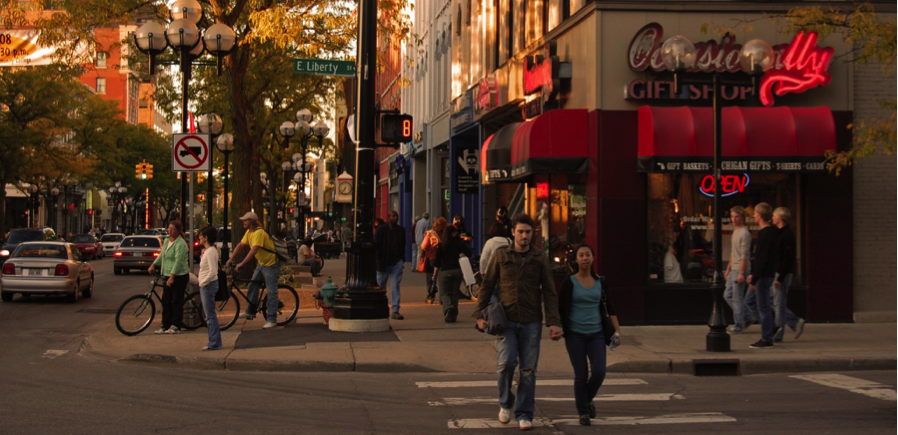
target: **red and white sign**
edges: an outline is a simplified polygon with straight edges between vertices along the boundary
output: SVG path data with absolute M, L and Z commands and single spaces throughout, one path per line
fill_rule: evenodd
M 746 172 L 741 175 L 735 174 L 723 174 L 720 181 L 721 187 L 721 197 L 725 197 L 744 192 L 750 181 L 750 177 Z M 714 176 L 710 174 L 703 178 L 699 187 L 699 191 L 704 195 L 710 197 L 714 197 Z
M 209 171 L 211 168 L 211 154 L 209 145 L 211 141 L 210 134 L 186 133 L 173 135 L 172 156 L 172 168 L 174 172 L 198 172 Z

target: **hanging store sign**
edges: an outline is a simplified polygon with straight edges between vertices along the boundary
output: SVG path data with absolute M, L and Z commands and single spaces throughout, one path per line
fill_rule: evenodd
M 523 78 L 523 94 L 528 97 L 522 107 L 523 115 L 525 119 L 533 118 L 548 110 L 560 108 L 561 104 L 557 97 L 563 85 L 562 81 L 569 82 L 572 76 L 572 67 L 570 62 L 561 62 L 556 54 L 557 48 L 555 41 L 551 41 L 543 47 L 541 53 L 528 56 L 524 59 Z
M 462 129 L 472 122 L 474 118 L 473 107 L 474 109 L 473 94 L 473 89 L 468 91 L 461 96 L 452 101 L 452 114 L 450 120 L 450 127 L 453 133 Z
M 475 105 L 478 112 L 493 110 L 499 106 L 499 100 L 498 83 L 495 74 L 490 74 L 490 75 L 480 80 L 479 84 L 476 88 Z
M 728 197 L 739 193 L 743 193 L 745 189 L 750 183 L 750 177 L 746 172 L 741 175 L 731 174 L 721 175 L 721 197 Z M 699 186 L 700 193 L 706 196 L 713 198 L 715 189 L 714 184 L 714 176 L 708 173 L 702 180 Z
M 480 174 L 480 154 L 478 150 L 474 148 L 460 148 L 455 148 L 454 156 L 455 166 L 455 192 L 459 194 L 475 194 L 479 192 Z
M 740 172 L 744 171 L 753 172 L 798 173 L 826 172 L 825 156 L 815 156 L 765 157 L 758 156 L 738 157 L 722 157 L 720 167 L 722 172 Z M 651 156 L 647 157 L 640 157 L 638 161 L 638 171 L 648 173 L 683 173 L 708 172 L 712 170 L 712 157 L 692 156 Z
M 713 88 L 712 84 L 683 84 L 679 93 L 675 93 L 674 82 L 661 80 L 633 80 L 627 87 L 624 99 L 635 100 L 708 100 L 712 99 Z M 751 86 L 731 85 L 721 85 L 721 96 L 724 100 L 731 101 L 735 100 L 746 101 L 753 98 Z

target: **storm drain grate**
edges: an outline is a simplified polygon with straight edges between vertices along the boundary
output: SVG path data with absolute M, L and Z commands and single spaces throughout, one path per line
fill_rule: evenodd
M 693 362 L 695 376 L 740 376 L 740 363 L 739 359 L 695 359 Z

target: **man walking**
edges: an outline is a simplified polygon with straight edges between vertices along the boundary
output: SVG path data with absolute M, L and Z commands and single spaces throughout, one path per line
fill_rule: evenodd
M 761 228 L 758 234 L 757 246 L 752 264 L 752 272 L 748 279 L 750 290 L 754 292 L 757 303 L 762 332 L 761 339 L 749 348 L 762 349 L 773 347 L 774 333 L 774 317 L 772 308 L 771 289 L 773 285 L 776 269 L 775 254 L 775 246 L 779 233 L 778 229 L 771 225 L 772 209 L 769 204 L 761 202 L 755 206 L 754 218 Z
M 776 271 L 773 294 L 773 302 L 776 331 L 774 338 L 775 343 L 783 341 L 785 326 L 789 326 L 794 332 L 794 338 L 798 339 L 802 334 L 805 320 L 794 314 L 787 306 L 788 294 L 793 275 L 796 256 L 795 252 L 796 240 L 795 235 L 789 225 L 791 213 L 787 207 L 777 207 L 773 213 L 773 223 L 779 230 L 779 235 L 777 239 L 775 250 L 776 254 Z
M 417 252 L 418 258 L 422 258 L 424 255 L 423 249 L 421 247 L 427 232 L 430 226 L 429 217 L 429 212 L 424 212 L 421 219 L 417 222 L 413 232 L 414 236 L 413 240 L 415 244 L 412 250 Z M 417 268 L 417 261 L 412 262 L 413 268 Z
M 397 210 L 391 210 L 388 214 L 389 224 L 379 225 L 374 234 L 374 243 L 377 250 L 377 283 L 384 290 L 389 279 L 390 283 L 392 313 L 390 318 L 394 320 L 401 320 L 405 319 L 400 313 L 400 284 L 402 277 L 405 258 L 405 229 L 398 224 L 399 216 Z
M 734 317 L 734 326 L 726 331 L 731 334 L 743 334 L 746 314 L 744 299 L 747 284 L 746 279 L 750 270 L 751 235 L 748 229 L 744 224 L 745 220 L 745 209 L 741 206 L 736 206 L 730 209 L 731 222 L 734 228 L 731 238 L 731 252 L 727 268 L 724 275 L 726 283 L 724 298 L 728 305 L 732 308 Z
M 543 308 L 545 313 L 545 323 L 549 328 L 549 335 L 552 340 L 559 340 L 563 335 L 552 273 L 546 254 L 541 250 L 532 248 L 533 220 L 528 214 L 520 213 L 513 218 L 512 225 L 514 241 L 513 245 L 497 249 L 491 257 L 485 273 L 477 305 L 474 310 L 473 316 L 482 330 L 488 326 L 481 314 L 495 292 L 506 312 L 507 326 L 502 336 L 497 339 L 497 366 L 500 410 L 498 417 L 500 423 L 507 424 L 511 421 L 512 408 L 520 429 L 527 430 L 532 429 L 537 367 L 542 330 Z M 520 379 L 516 399 L 511 390 L 515 369 L 520 362 Z
M 268 329 L 277 326 L 278 293 L 278 280 L 280 272 L 280 264 L 275 254 L 275 246 L 266 232 L 262 229 L 257 216 L 254 212 L 248 212 L 240 218 L 246 231 L 241 241 L 235 248 L 226 265 L 234 264 L 234 258 L 245 248 L 250 249 L 243 261 L 235 266 L 239 270 L 254 257 L 258 263 L 248 286 L 247 294 L 248 304 L 245 312 L 238 317 L 251 320 L 254 316 L 258 302 L 260 290 L 260 281 L 264 280 L 267 292 L 267 317 L 262 329 Z

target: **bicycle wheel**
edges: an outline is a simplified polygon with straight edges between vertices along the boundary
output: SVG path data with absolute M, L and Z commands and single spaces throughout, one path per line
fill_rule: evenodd
M 226 330 L 235 324 L 240 313 L 240 303 L 238 298 L 234 292 L 232 291 L 229 298 L 225 301 L 215 302 L 216 308 L 216 312 L 221 330 Z
M 117 329 L 125 335 L 132 336 L 143 332 L 153 321 L 155 314 L 155 304 L 151 297 L 146 295 L 135 295 L 125 300 L 119 308 L 117 312 L 115 321 Z
M 278 284 L 278 295 L 277 326 L 283 326 L 291 322 L 295 318 L 299 305 L 298 293 L 290 286 L 285 284 Z M 267 292 L 261 303 L 259 314 L 263 316 L 267 316 Z
M 200 291 L 190 293 L 186 296 L 182 306 L 183 315 L 181 325 L 186 330 L 193 330 L 206 325 L 202 304 Z

